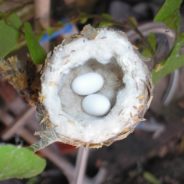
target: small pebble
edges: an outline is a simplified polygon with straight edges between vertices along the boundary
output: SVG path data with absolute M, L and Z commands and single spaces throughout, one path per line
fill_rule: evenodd
M 98 91 L 103 87 L 104 81 L 103 77 L 99 74 L 94 72 L 88 72 L 90 73 L 83 74 L 76 77 L 72 82 L 72 83 L 71 87 L 74 92 L 79 95 L 88 95 L 94 93 Z
M 85 112 L 90 115 L 97 116 L 102 116 L 106 114 L 109 110 L 111 105 L 109 99 L 103 95 L 99 94 L 91 94 L 93 95 L 89 95 L 84 98 L 82 102 L 82 107 Z

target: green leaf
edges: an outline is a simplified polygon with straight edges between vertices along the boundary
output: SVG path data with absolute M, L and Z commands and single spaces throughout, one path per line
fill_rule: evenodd
M 102 13 L 101 16 L 101 18 L 106 20 L 113 21 L 113 19 L 111 15 L 106 13 Z
M 38 41 L 34 33 L 33 32 L 32 28 L 30 23 L 26 22 L 25 24 L 24 22 L 23 30 L 25 37 L 25 38 L 27 45 L 31 58 L 32 59 L 34 64 L 42 64 L 44 62 L 46 55 L 46 53 L 42 47 L 40 46 Z
M 79 17 L 79 21 L 81 24 L 85 24 L 88 20 L 90 17 L 89 15 L 85 13 L 81 13 Z
M 11 145 L 4 145 L 0 146 L 0 180 L 4 180 L 14 178 L 22 179 L 23 178 L 29 178 L 34 176 L 37 175 L 43 171 L 46 165 L 46 164 L 45 160 L 36 155 L 35 153 L 30 150 L 26 148 L 18 147 Z
M 0 23 L 0 57 L 4 57 L 14 49 L 16 45 L 18 37 L 19 34 L 17 30 L 16 30 L 10 26 L 6 24 L 4 20 L 1 20 Z
M 152 73 L 152 78 L 154 83 L 158 82 L 160 79 L 173 72 L 177 69 L 183 66 L 184 66 L 184 54 L 182 53 L 181 52 L 181 48 L 184 47 L 184 34 L 181 34 L 178 38 L 175 46 L 167 60 L 163 62 L 162 63 L 157 65 L 154 69 Z
M 112 16 L 108 14 L 104 13 L 103 13 L 100 15 L 101 21 L 99 24 L 99 27 L 108 27 L 113 25 L 114 24 Z
M 164 23 L 169 27 L 172 29 L 179 31 L 180 25 L 180 8 L 182 1 L 183 0 L 166 0 L 164 4 L 161 8 L 157 14 L 154 19 L 156 22 L 160 22 Z
M 113 23 L 108 21 L 102 21 L 99 23 L 99 27 L 109 27 L 113 25 Z
M 16 14 L 11 14 L 7 19 L 1 20 L 0 21 L 0 53 L 0 57 L 4 57 L 8 54 L 13 50 L 16 48 L 17 43 L 19 35 L 19 29 L 21 25 L 22 24 L 20 19 L 19 18 Z
M 149 172 L 144 172 L 143 176 L 145 180 L 151 184 L 161 184 L 159 180 L 152 174 Z
M 22 24 L 22 23 L 19 17 L 15 14 L 12 14 L 7 18 L 6 23 L 13 28 L 14 28 L 18 30 Z

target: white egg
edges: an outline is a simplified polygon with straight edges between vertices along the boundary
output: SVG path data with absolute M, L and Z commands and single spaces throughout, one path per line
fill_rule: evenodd
M 89 95 L 84 98 L 82 102 L 82 107 L 85 112 L 90 115 L 98 116 L 102 116 L 106 114 L 109 110 L 111 105 L 109 99 L 103 95 L 99 94 L 91 94 L 93 95 Z
M 88 95 L 94 93 L 98 91 L 103 87 L 104 81 L 103 77 L 99 74 L 94 72 L 88 72 L 90 73 L 83 74 L 76 77 L 73 81 L 71 87 L 74 92 L 79 95 Z

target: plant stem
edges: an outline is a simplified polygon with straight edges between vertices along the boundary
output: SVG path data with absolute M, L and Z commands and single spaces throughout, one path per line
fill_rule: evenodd
M 74 180 L 72 184 L 82 184 L 86 183 L 84 181 L 84 179 L 86 168 L 87 162 L 89 153 L 89 149 L 87 148 L 79 148 L 79 150 L 77 156 L 77 160 L 75 174 Z

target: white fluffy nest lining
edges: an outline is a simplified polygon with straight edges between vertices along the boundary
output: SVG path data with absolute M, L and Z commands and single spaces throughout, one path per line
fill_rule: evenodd
M 48 55 L 41 80 L 41 93 L 40 97 L 42 106 L 42 110 L 44 130 L 39 133 L 41 137 L 40 142 L 32 146 L 37 150 L 53 142 L 58 141 L 77 146 L 94 147 L 96 148 L 105 145 L 109 145 L 115 141 L 126 138 L 134 129 L 138 122 L 142 121 L 144 115 L 150 104 L 152 97 L 152 85 L 149 72 L 146 66 L 141 59 L 137 52 L 128 40 L 126 35 L 122 32 L 105 28 L 95 29 L 88 25 L 84 27 L 83 31 L 79 34 L 69 38 L 55 48 L 53 52 Z M 99 117 L 91 116 L 85 113 L 81 107 L 81 100 L 84 98 L 74 93 L 71 88 L 71 81 L 77 76 L 92 71 L 97 72 L 103 76 L 105 82 L 103 88 L 98 92 L 109 98 L 111 103 L 111 109 L 105 116 Z

